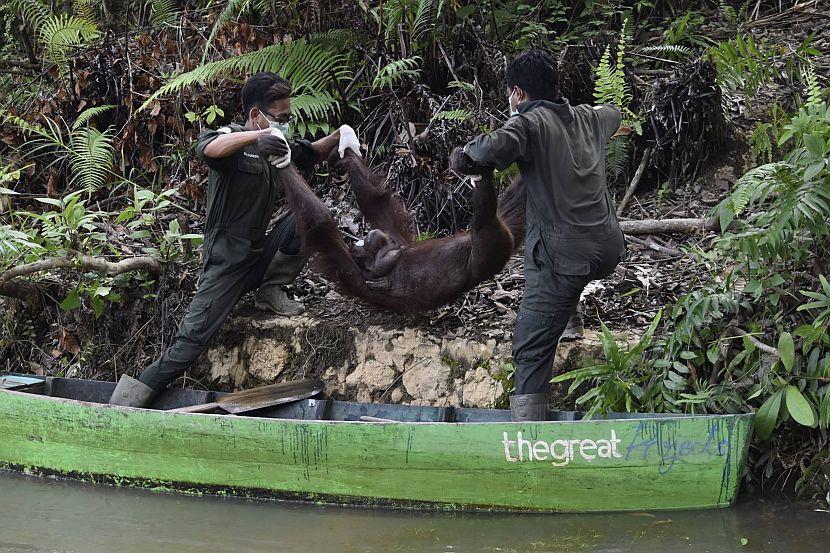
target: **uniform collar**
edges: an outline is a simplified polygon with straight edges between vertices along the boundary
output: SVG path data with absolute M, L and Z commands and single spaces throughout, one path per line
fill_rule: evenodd
M 517 106 L 518 113 L 522 114 L 538 107 L 544 107 L 553 110 L 559 117 L 565 125 L 570 124 L 574 118 L 568 99 L 564 97 L 561 97 L 554 102 L 545 100 L 536 100 L 523 102 Z

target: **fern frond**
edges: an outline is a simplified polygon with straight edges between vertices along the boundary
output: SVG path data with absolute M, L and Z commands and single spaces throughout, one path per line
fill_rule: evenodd
M 412 30 L 412 35 L 414 39 L 419 40 L 425 36 L 434 33 L 438 20 L 441 16 L 445 5 L 445 0 L 418 0 L 418 4 Z
M 629 142 L 628 137 L 624 136 L 610 141 L 606 146 L 606 170 L 613 179 L 622 174 L 628 159 L 628 148 Z
M 815 73 L 812 62 L 808 60 L 805 70 L 804 76 L 807 92 L 807 100 L 805 106 L 808 107 L 818 107 L 822 102 L 822 88 Z
M 775 189 L 778 183 L 774 176 L 782 169 L 787 167 L 786 162 L 776 162 L 762 165 L 751 169 L 737 180 L 729 197 L 724 200 L 724 205 L 730 209 L 734 215 L 741 215 L 748 206 L 763 203 Z
M 228 22 L 233 18 L 242 14 L 251 6 L 251 0 L 228 0 L 224 7 L 217 18 L 211 30 L 211 32 L 206 42 L 201 62 L 204 65 L 212 44 L 219 30 Z
M 112 141 L 114 129 L 110 128 L 103 132 L 88 126 L 76 130 L 72 133 L 70 141 L 70 166 L 72 173 L 71 180 L 74 184 L 78 184 L 84 189 L 91 192 L 104 186 L 113 166 L 114 150 Z
M 695 50 L 687 46 L 664 44 L 665 45 L 649 46 L 643 47 L 640 51 L 647 54 L 662 55 L 671 54 L 680 57 L 687 58 L 695 56 L 696 54 Z
M 65 60 L 66 52 L 69 48 L 86 44 L 98 37 L 100 33 L 96 23 L 79 17 L 62 14 L 48 18 L 39 28 L 39 39 L 44 48 L 44 58 L 59 64 Z
M 72 126 L 73 131 L 78 129 L 82 125 L 86 123 L 93 118 L 115 107 L 114 105 L 104 105 L 100 106 L 92 107 L 83 111 L 76 119 Z
M 18 11 L 22 14 L 24 21 L 30 25 L 36 32 L 52 15 L 51 6 L 44 0 L 13 0 L 11 5 L 13 10 Z
M 473 114 L 471 111 L 464 109 L 454 109 L 456 110 L 442 111 L 435 114 L 432 119 L 435 120 L 446 120 L 463 121 L 467 120 L 471 118 Z
M 448 83 L 448 88 L 454 88 L 468 92 L 475 92 L 475 85 L 464 81 L 453 80 Z
M 178 3 L 174 0 L 149 0 L 151 22 L 156 25 L 170 25 L 174 24 L 178 16 Z M 207 47 L 204 51 L 207 52 Z
M 343 57 L 325 49 L 301 39 L 288 43 L 279 43 L 257 51 L 206 64 L 172 78 L 169 82 L 161 87 L 146 100 L 139 109 L 143 110 L 160 96 L 178 92 L 193 85 L 206 83 L 232 76 L 239 76 L 264 71 L 276 72 L 291 82 L 295 94 L 323 94 L 331 89 L 332 79 L 339 80 L 345 78 L 348 70 Z
M 314 34 L 312 38 L 312 44 L 330 51 L 342 52 L 349 48 L 354 43 L 358 40 L 359 36 L 358 31 L 351 29 L 331 29 L 324 32 Z
M 72 11 L 73 15 L 90 22 L 97 22 L 98 20 L 97 7 L 102 3 L 97 0 L 73 0 L 72 5 Z
M 292 109 L 296 112 L 300 119 L 308 121 L 323 121 L 336 114 L 339 113 L 339 105 L 335 99 L 330 93 L 323 92 L 312 94 L 303 94 L 292 96 L 291 101 Z
M 419 65 L 421 58 L 417 56 L 410 58 L 406 58 L 392 61 L 379 70 L 372 83 L 371 88 L 375 89 L 387 86 L 393 86 L 401 82 L 407 77 L 415 77 L 420 73 L 420 69 Z

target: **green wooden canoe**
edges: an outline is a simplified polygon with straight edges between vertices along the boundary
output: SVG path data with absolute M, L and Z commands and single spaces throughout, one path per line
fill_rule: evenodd
M 550 422 L 512 423 L 506 410 L 416 407 L 309 399 L 256 412 L 254 416 L 166 413 L 162 410 L 213 401 L 221 394 L 191 390 L 167 390 L 149 410 L 105 405 L 115 384 L 62 378 L 43 378 L 43 383 L 16 390 L 0 389 L 0 468 L 158 489 L 175 489 L 332 502 L 451 509 L 485 509 L 575 512 L 724 507 L 732 503 L 738 490 L 752 429 L 752 415 L 692 416 L 616 415 L 600 420 L 581 420 L 578 412 L 552 412 Z

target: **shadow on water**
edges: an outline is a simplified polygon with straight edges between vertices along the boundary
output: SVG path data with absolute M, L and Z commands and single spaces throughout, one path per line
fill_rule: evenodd
M 745 503 L 729 510 L 577 515 L 480 514 L 434 513 L 348 508 L 210 497 L 202 498 L 24 477 L 0 472 L 0 553 L 138 553 L 301 552 L 305 553 L 446 552 L 515 552 L 590 553 L 709 552 L 716 553 L 769 551 L 799 553 L 827 551 L 830 534 L 830 513 L 813 511 L 812 505 Z

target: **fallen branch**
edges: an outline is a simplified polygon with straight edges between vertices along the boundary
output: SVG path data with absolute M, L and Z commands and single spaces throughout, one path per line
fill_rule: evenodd
M 625 234 L 634 235 L 668 233 L 692 233 L 704 231 L 714 231 L 719 230 L 719 222 L 717 218 L 679 218 L 675 219 L 655 219 L 633 220 L 620 221 L 620 227 Z
M 644 152 L 642 159 L 622 200 L 617 208 L 616 212 L 618 216 L 621 215 L 624 209 L 627 205 L 633 194 L 644 172 L 652 151 L 652 147 L 647 147 Z
M 665 253 L 674 256 L 680 256 L 684 255 L 683 252 L 675 248 L 664 246 L 651 239 L 644 240 L 628 235 L 627 240 L 631 242 L 658 252 Z
M 82 268 L 111 276 L 115 276 L 129 271 L 144 270 L 154 274 L 159 274 L 162 269 L 161 263 L 150 257 L 141 257 L 126 259 L 116 262 L 111 262 L 100 258 L 84 255 L 78 255 L 70 257 L 56 257 L 14 267 L 0 274 L 0 284 L 21 276 L 54 269 L 61 269 Z
M 777 349 L 760 341 L 751 334 L 737 327 L 728 327 L 727 332 L 730 336 L 741 337 L 746 337 L 754 346 L 760 350 L 777 357 L 781 357 Z

